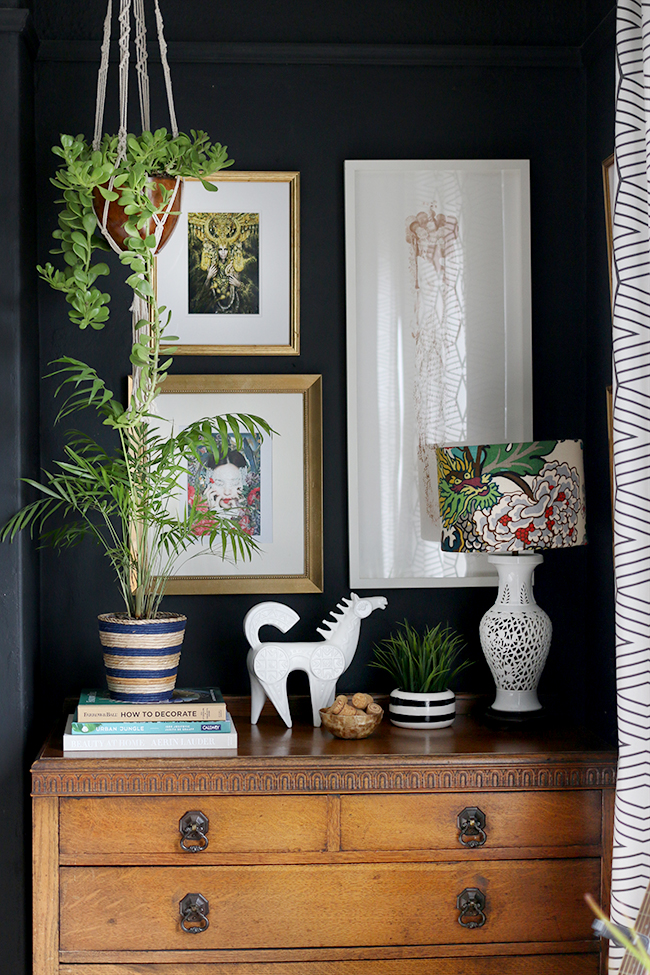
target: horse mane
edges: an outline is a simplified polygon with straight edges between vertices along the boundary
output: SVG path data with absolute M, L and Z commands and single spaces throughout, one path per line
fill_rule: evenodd
M 339 630 L 344 623 L 350 621 L 350 617 L 353 613 L 352 609 L 353 605 L 353 601 L 344 597 L 343 596 L 342 601 L 345 605 L 338 603 L 335 609 L 330 612 L 330 616 L 334 618 L 331 620 L 326 618 L 322 622 L 322 627 L 317 627 L 316 629 L 323 639 L 327 641 Z

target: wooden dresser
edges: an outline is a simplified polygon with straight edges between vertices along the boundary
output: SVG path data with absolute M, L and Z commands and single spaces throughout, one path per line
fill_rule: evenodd
M 253 728 L 243 712 L 235 718 L 240 737 L 238 753 L 193 753 L 191 757 L 62 757 L 60 734 L 51 738 L 33 765 L 34 975 L 588 975 L 603 971 L 599 940 L 591 937 L 592 916 L 582 897 L 586 891 L 607 904 L 616 753 L 586 736 L 544 722 L 532 727 L 492 728 L 469 714 L 459 716 L 451 729 L 427 732 L 399 730 L 385 720 L 373 737 L 358 742 L 338 740 L 300 717 L 289 731 L 274 714 L 265 714 Z M 182 834 L 178 825 L 188 811 L 191 815 Z

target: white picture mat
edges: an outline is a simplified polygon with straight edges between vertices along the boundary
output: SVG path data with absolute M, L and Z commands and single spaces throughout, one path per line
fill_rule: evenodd
M 529 166 L 527 160 L 372 161 L 345 162 L 348 386 L 348 423 L 351 586 L 362 588 L 495 585 L 497 578 L 484 556 L 444 555 L 423 528 L 420 510 L 422 491 L 412 393 L 414 379 L 413 293 L 405 233 L 406 217 L 419 212 L 431 199 L 451 211 L 444 186 L 454 184 L 462 201 L 460 231 L 466 262 L 463 292 L 466 332 L 466 436 L 454 442 L 481 443 L 531 440 L 532 434 L 532 391 L 530 270 Z M 387 437 L 385 417 L 389 415 L 394 428 Z
M 198 539 L 176 566 L 174 573 L 183 577 L 285 575 L 303 574 L 305 570 L 305 517 L 303 397 L 301 393 L 258 393 L 247 391 L 243 393 L 222 392 L 212 393 L 161 393 L 156 400 L 156 412 L 161 418 L 160 428 L 165 434 L 172 428 L 177 432 L 195 420 L 227 413 L 245 412 L 263 417 L 278 434 L 272 438 L 272 465 L 273 539 L 269 542 L 260 542 L 260 552 L 253 555 L 251 561 L 222 562 L 220 555 L 209 553 L 205 542 Z M 184 508 L 187 496 L 181 490 L 176 503 Z
M 290 343 L 291 325 L 291 222 L 290 187 L 289 182 L 217 180 L 218 192 L 207 191 L 199 181 L 187 180 L 183 185 L 181 212 L 173 233 L 156 259 L 156 292 L 158 303 L 172 310 L 171 334 L 178 336 L 180 345 L 286 345 Z M 222 314 L 190 315 L 188 311 L 189 291 L 188 256 L 188 216 L 189 212 L 242 212 L 259 213 L 259 278 L 260 312 L 254 315 Z

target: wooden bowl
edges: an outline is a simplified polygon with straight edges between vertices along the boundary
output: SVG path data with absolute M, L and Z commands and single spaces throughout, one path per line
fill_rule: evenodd
M 344 739 L 361 739 L 370 736 L 382 720 L 384 712 L 380 709 L 380 713 L 372 714 L 361 713 L 354 715 L 333 714 L 326 709 L 319 709 L 323 726 L 335 736 Z

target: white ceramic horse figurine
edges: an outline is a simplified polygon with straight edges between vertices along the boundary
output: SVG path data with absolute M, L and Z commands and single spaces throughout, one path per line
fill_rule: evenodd
M 300 618 L 296 612 L 284 604 L 276 602 L 263 602 L 252 608 L 244 618 L 244 631 L 250 647 L 247 657 L 247 663 L 251 684 L 251 723 L 256 724 L 267 696 L 289 728 L 292 724 L 287 693 L 287 678 L 290 671 L 301 670 L 308 674 L 314 727 L 322 724 L 319 710 L 332 704 L 335 697 L 337 680 L 350 664 L 357 648 L 362 619 L 370 615 L 374 610 L 386 608 L 387 600 L 384 596 L 359 597 L 352 592 L 350 600 L 344 597 L 331 614 L 333 620 L 326 619 L 316 631 L 324 638 L 320 641 L 291 643 L 259 642 L 259 630 L 264 625 L 271 625 L 286 633 Z

